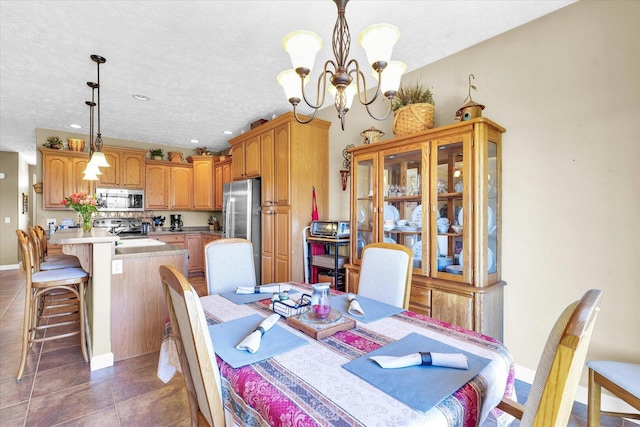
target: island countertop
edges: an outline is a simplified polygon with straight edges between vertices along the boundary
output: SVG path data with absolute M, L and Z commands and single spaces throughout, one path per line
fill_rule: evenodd
M 103 229 L 97 228 L 92 228 L 92 230 L 88 232 L 83 231 L 82 228 L 70 228 L 57 231 L 50 236 L 49 241 L 50 243 L 59 245 L 72 244 L 97 243 L 114 242 L 120 239 L 116 236 Z

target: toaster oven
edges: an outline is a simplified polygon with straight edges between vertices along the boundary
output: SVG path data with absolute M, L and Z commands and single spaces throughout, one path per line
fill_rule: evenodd
M 349 238 L 350 234 L 350 225 L 348 221 L 314 220 L 311 224 L 310 234 L 315 237 L 336 238 L 336 239 L 345 238 Z

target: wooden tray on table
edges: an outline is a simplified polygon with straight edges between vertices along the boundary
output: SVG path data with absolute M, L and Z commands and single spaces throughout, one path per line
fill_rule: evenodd
M 332 310 L 329 316 L 331 320 L 324 322 L 313 321 L 311 312 L 310 311 L 287 318 L 287 324 L 292 327 L 299 330 L 317 340 L 333 335 L 338 332 L 348 330 L 354 328 L 356 324 L 355 320 L 344 316 L 337 310 Z M 331 319 L 332 315 L 336 318 Z

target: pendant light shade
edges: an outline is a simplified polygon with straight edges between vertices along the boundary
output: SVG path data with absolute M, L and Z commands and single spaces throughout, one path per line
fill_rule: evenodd
M 95 151 L 97 152 L 94 152 L 88 165 L 92 165 L 98 167 L 110 167 L 109 163 L 108 163 L 104 154 L 100 151 Z
M 368 27 L 359 34 L 359 43 L 365 51 L 369 65 L 381 62 L 389 63 L 393 48 L 400 36 L 400 32 L 398 28 L 390 24 L 383 23 L 372 25 Z
M 298 68 L 305 68 L 310 72 L 313 68 L 315 61 L 316 54 L 321 50 L 323 44 L 321 39 L 315 32 L 300 30 L 287 34 L 282 41 L 282 47 L 290 56 L 292 65 L 294 70 Z

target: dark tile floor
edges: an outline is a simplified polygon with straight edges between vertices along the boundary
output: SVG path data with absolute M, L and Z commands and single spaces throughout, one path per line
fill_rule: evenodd
M 182 375 L 177 375 L 167 384 L 162 383 L 156 376 L 158 353 L 152 353 L 118 362 L 112 367 L 92 372 L 82 358 L 78 336 L 53 341 L 35 345 L 31 348 L 24 377 L 20 383 L 15 382 L 20 357 L 22 324 L 24 308 L 24 276 L 20 270 L 0 271 L 0 425 L 4 427 L 21 426 L 89 426 L 93 427 L 110 426 L 190 426 L 188 402 Z M 586 411 L 584 405 L 575 404 L 570 427 L 586 426 Z M 189 280 L 200 295 L 206 293 L 206 284 L 203 277 L 196 277 Z M 519 401 L 524 402 L 528 393 L 528 383 L 517 382 L 516 387 Z M 606 426 L 624 426 L 617 419 L 613 418 L 602 422 Z M 481 427 L 495 426 L 495 422 L 488 420 Z M 629 427 L 633 424 L 623 424 Z

